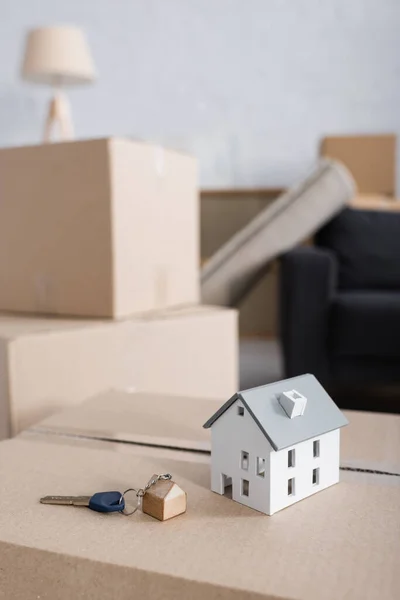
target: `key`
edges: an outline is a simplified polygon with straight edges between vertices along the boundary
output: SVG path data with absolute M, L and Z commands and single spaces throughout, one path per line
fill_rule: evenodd
M 106 513 L 111 512 L 122 512 L 125 507 L 125 503 L 123 495 L 120 492 L 112 491 L 110 492 L 104 492 L 96 493 L 91 496 L 47 496 L 40 499 L 40 502 L 44 504 L 59 505 L 67 505 L 87 507 L 94 511 Z

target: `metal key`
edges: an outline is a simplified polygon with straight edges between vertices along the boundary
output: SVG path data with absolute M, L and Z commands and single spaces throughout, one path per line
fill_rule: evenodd
M 106 492 L 96 493 L 91 496 L 46 496 L 40 499 L 40 502 L 44 504 L 59 505 L 67 505 L 87 507 L 94 511 L 106 513 L 111 512 L 122 512 L 125 507 L 125 503 L 123 495 L 120 492 L 112 491 L 110 492 Z

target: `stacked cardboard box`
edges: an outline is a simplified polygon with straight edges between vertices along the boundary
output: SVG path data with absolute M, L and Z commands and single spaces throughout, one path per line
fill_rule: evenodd
M 17 432 L 58 408 L 111 387 L 122 387 L 192 395 L 225 396 L 235 391 L 237 383 L 237 327 L 235 311 L 198 306 L 199 292 L 197 165 L 193 158 L 149 144 L 120 139 L 93 140 L 0 150 L 0 179 L 2 183 L 0 210 L 0 312 L 0 375 L 0 438 Z
M 197 165 L 195 159 L 147 144 L 118 139 L 95 140 L 0 150 L 0 178 L 2 186 L 2 200 L 0 204 L 0 310 L 6 310 L 76 316 L 121 318 L 140 313 L 198 301 L 198 228 Z

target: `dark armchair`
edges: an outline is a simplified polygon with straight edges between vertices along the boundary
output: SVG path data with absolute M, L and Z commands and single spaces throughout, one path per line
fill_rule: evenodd
M 346 209 L 321 230 L 316 237 L 315 246 L 295 249 L 284 256 L 281 261 L 280 302 L 280 321 L 285 373 L 289 377 L 309 372 L 314 374 L 322 383 L 356 386 L 400 383 L 400 212 L 361 211 Z

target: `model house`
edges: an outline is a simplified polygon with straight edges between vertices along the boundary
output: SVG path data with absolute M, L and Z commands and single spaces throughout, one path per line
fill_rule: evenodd
M 217 493 L 229 495 L 234 500 L 269 515 L 334 484 L 339 481 L 340 437 L 340 428 L 348 423 L 345 417 L 315 377 L 309 374 L 236 393 L 205 423 L 204 428 L 211 428 L 212 449 L 211 472 L 211 490 Z

